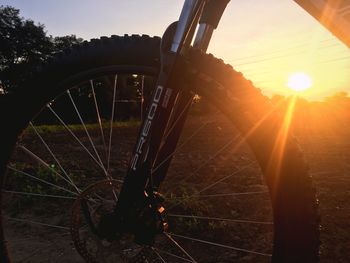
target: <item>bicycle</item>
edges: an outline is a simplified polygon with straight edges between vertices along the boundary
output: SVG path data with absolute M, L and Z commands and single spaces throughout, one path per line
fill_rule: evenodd
M 34 236 L 44 237 L 58 247 L 69 231 L 69 239 L 81 258 L 88 262 L 230 262 L 238 260 L 245 262 L 317 262 L 319 247 L 319 222 L 316 197 L 307 168 L 296 142 L 288 132 L 286 124 L 262 94 L 242 74 L 210 55 L 204 54 L 229 0 L 186 0 L 178 22 L 171 24 L 161 38 L 144 36 L 104 37 L 84 43 L 60 54 L 27 83 L 26 88 L 14 94 L 1 97 L 1 121 L 7 125 L 1 129 L 0 138 L 2 147 L 1 156 L 2 192 L 1 258 L 4 263 L 10 261 L 8 251 L 13 251 L 14 260 L 28 260 L 43 249 L 34 250 L 29 244 L 43 245 Z M 196 93 L 200 96 L 201 105 L 211 104 L 227 117 L 240 132 L 254 154 L 263 174 L 267 188 L 258 187 L 253 191 L 214 194 L 209 191 L 226 181 L 232 184 L 236 180 L 241 188 L 241 182 L 253 179 L 235 175 L 253 166 L 249 162 L 220 178 L 204 186 L 196 172 L 190 174 L 192 182 L 168 171 L 177 149 L 177 145 Z M 124 150 L 138 122 L 128 122 L 125 128 L 115 115 L 118 99 L 123 100 L 123 91 L 118 88 L 122 81 L 124 89 L 129 81 L 136 88 L 127 100 L 143 101 L 140 91 L 148 83 L 152 84 L 157 79 L 139 130 L 133 152 L 129 156 Z M 260 215 L 272 213 L 273 224 L 267 221 L 224 218 L 226 211 L 233 208 L 227 197 L 244 196 L 249 203 L 250 195 L 264 194 L 268 192 L 273 212 L 260 211 Z M 243 242 L 239 234 L 251 237 L 248 243 L 260 248 L 263 241 L 271 242 L 262 252 L 236 246 Z M 236 143 L 235 150 L 242 145 L 242 140 L 231 139 L 215 155 L 207 154 L 210 161 Z M 29 250 L 29 256 L 24 256 L 12 247 L 22 240 L 17 238 L 20 233 L 24 237 L 25 245 L 19 248 Z M 206 114 L 207 120 L 194 134 L 212 122 L 219 126 L 222 118 Z M 57 254 L 57 261 L 66 252 L 75 263 L 79 258 L 72 255 L 70 244 Z M 242 229 L 241 224 L 248 224 L 253 232 L 262 225 L 268 227 L 260 235 Z M 214 140 L 224 139 L 228 136 L 218 127 Z M 113 140 L 117 131 L 124 137 L 117 145 Z M 214 247 L 198 251 L 193 243 Z M 76 155 L 72 142 L 86 153 Z M 175 193 L 162 195 L 161 189 L 175 189 Z M 208 216 L 205 212 L 216 205 L 215 215 Z M 48 257 L 35 257 L 35 262 L 48 262 Z M 82 164 L 90 169 L 79 167 L 79 161 L 85 158 L 91 160 Z M 199 198 L 222 198 L 212 203 Z M 183 160 L 178 166 L 186 166 L 192 159 Z M 41 227 L 63 231 L 55 234 Z M 52 251 L 52 246 L 44 247 L 46 255 Z M 73 142 L 60 133 L 66 130 Z M 227 240 L 234 243 L 222 244 L 216 240 Z M 241 211 L 230 210 L 229 214 L 241 214 Z M 56 126 L 44 126 L 47 120 Z M 186 236 L 186 232 L 194 232 L 194 237 Z M 212 236 L 206 234 L 207 229 L 213 231 Z M 10 159 L 13 152 L 17 163 Z M 57 153 L 52 151 L 52 146 L 57 146 Z M 267 201 L 259 197 L 252 201 Z M 122 157 L 119 162 L 114 156 L 118 155 Z M 215 169 L 208 172 L 216 176 Z M 44 202 L 43 197 L 54 201 Z M 45 153 L 47 161 L 40 157 Z M 60 260 L 68 263 L 68 257 Z M 31 140 L 37 142 L 29 147 Z M 186 141 L 193 140 L 191 134 Z M 65 167 L 72 168 L 69 173 Z

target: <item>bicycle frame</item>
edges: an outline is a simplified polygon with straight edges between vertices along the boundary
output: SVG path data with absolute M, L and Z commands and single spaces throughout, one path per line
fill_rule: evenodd
M 186 87 L 187 83 L 184 70 L 185 66 L 182 55 L 187 52 L 192 42 L 194 48 L 205 52 L 208 46 L 214 30 L 217 26 L 227 4 L 230 0 L 186 0 L 181 13 L 179 21 L 168 28 L 163 37 L 162 42 L 161 71 L 143 122 L 141 126 L 137 140 L 116 208 L 120 212 L 129 214 L 138 209 L 139 200 L 157 191 L 165 177 L 186 119 L 187 114 L 194 96 Z M 195 31 L 199 22 L 198 32 Z

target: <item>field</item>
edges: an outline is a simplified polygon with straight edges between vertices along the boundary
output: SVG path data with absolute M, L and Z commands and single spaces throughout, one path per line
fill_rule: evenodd
M 298 137 L 310 167 L 318 194 L 322 228 L 321 231 L 321 263 L 342 262 L 348 262 L 350 257 L 350 205 L 348 201 L 350 196 L 350 143 L 349 139 L 350 131 L 348 124 L 340 124 L 335 129 L 334 126 L 319 129 L 311 125 L 297 131 Z
M 268 255 L 271 251 L 272 226 L 271 211 L 266 187 L 263 182 L 260 170 L 247 146 L 234 147 L 241 139 L 234 128 L 223 118 L 209 115 L 201 117 L 193 115 L 188 120 L 171 167 L 168 178 L 160 190 L 167 199 L 165 206 L 167 210 L 170 229 L 174 239 L 199 262 L 268 262 Z M 56 187 L 49 187 L 41 182 L 33 182 L 24 175 L 22 171 L 58 185 L 64 185 L 63 180 L 55 178 L 62 172 L 54 159 L 34 130 L 28 130 L 23 137 L 20 148 L 16 151 L 7 180 L 6 209 L 6 220 L 8 242 L 12 242 L 16 262 L 80 262 L 69 233 L 71 209 L 75 196 Z M 315 128 L 311 125 L 299 127 L 295 131 L 309 165 L 320 200 L 321 230 L 321 263 L 347 262 L 350 257 L 350 205 L 348 201 L 350 194 L 350 143 L 348 139 L 350 129 L 341 128 L 335 130 Z M 37 131 L 51 149 L 55 149 L 55 156 L 60 160 L 60 164 L 75 182 L 77 187 L 83 190 L 87 185 L 105 178 L 99 166 L 74 139 L 61 128 L 38 127 Z M 110 174 L 115 178 L 121 178 L 126 166 L 137 129 L 137 121 L 126 124 L 115 124 L 111 156 L 118 156 L 110 161 Z M 172 240 L 163 237 L 159 241 L 157 253 L 168 262 L 184 262 L 190 258 L 179 249 Z M 105 154 L 99 128 L 91 125 L 88 129 L 96 148 L 102 159 Z M 89 139 L 82 127 L 76 126 L 71 129 L 92 154 L 94 150 L 89 143 Z M 110 255 L 111 260 L 116 260 L 110 248 L 94 244 L 93 252 Z M 218 244 L 231 245 L 229 249 L 202 242 L 198 242 L 192 239 L 198 239 Z M 14 192 L 40 193 L 39 196 L 19 194 Z M 162 262 L 156 254 L 152 262 Z M 74 192 L 71 185 L 64 189 Z M 33 162 L 33 152 L 37 156 Z M 103 131 L 108 134 L 107 126 Z M 54 196 L 66 197 L 59 199 Z

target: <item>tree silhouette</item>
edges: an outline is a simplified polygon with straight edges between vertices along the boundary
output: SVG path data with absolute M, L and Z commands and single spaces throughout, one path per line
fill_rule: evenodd
M 8 92 L 20 88 L 25 79 L 29 77 L 35 69 L 40 63 L 44 62 L 55 53 L 74 44 L 83 41 L 75 36 L 55 37 L 47 36 L 45 29 L 43 24 L 36 24 L 31 20 L 20 17 L 19 10 L 9 6 L 0 6 L 0 77 L 2 88 Z

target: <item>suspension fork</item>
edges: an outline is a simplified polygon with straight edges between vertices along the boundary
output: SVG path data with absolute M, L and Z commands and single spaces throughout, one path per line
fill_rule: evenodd
M 180 95 L 175 110 L 175 120 L 171 123 L 170 128 L 165 134 L 168 138 L 159 150 L 155 164 L 151 172 L 153 179 L 153 187 L 158 188 L 165 177 L 168 170 L 183 128 L 190 106 L 190 104 L 193 100 L 194 94 L 185 89 Z M 208 0 L 202 8 L 200 17 L 198 30 L 194 40 L 193 47 L 202 51 L 206 52 L 212 37 L 213 32 L 217 27 L 225 9 L 230 0 Z M 175 38 L 174 42 L 178 41 L 175 34 Z M 175 47 L 173 43 L 172 48 Z M 184 43 L 186 43 L 185 39 Z
M 183 59 L 180 55 L 185 54 L 192 42 L 198 22 L 200 25 L 194 40 L 194 47 L 206 52 L 213 31 L 217 26 L 224 10 L 229 0 L 186 0 L 177 25 L 169 51 L 162 51 L 161 69 L 157 84 L 155 88 L 147 110 L 147 114 L 139 132 L 138 140 L 135 146 L 128 170 L 119 197 L 118 203 L 116 209 L 122 209 L 131 205 L 140 195 L 144 196 L 144 192 L 146 185 L 152 188 L 158 187 L 163 179 L 168 168 L 185 122 L 189 107 L 183 107 L 192 101 L 193 95 L 185 92 L 181 92 L 186 85 L 184 69 L 186 66 Z M 156 168 L 160 163 L 162 167 L 152 176 L 152 168 Z M 174 116 L 169 120 L 170 115 Z M 162 141 L 166 135 L 166 140 Z

